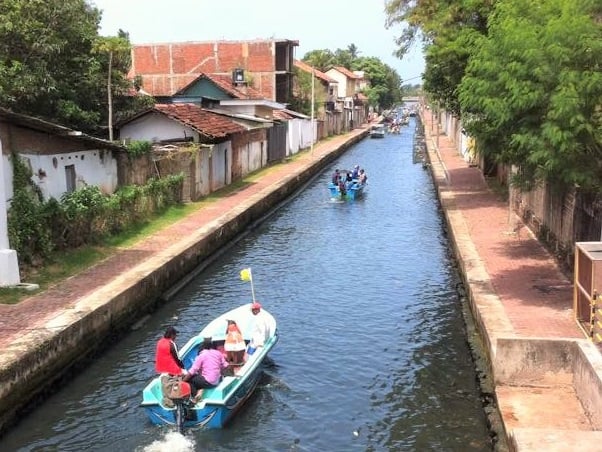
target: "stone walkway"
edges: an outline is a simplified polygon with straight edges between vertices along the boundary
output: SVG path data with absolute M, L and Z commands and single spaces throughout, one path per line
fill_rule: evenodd
M 507 382 L 495 375 L 495 397 L 511 450 L 522 451 L 588 451 L 601 450 L 602 432 L 596 430 L 595 423 L 586 412 L 579 397 L 596 391 L 596 385 L 583 389 L 577 394 L 574 374 L 558 363 L 577 358 L 563 355 L 560 346 L 575 340 L 593 348 L 595 363 L 591 365 L 600 378 L 598 353 L 574 319 L 572 282 L 563 275 L 554 259 L 517 217 L 509 215 L 509 206 L 490 190 L 480 169 L 469 165 L 458 152 L 451 139 L 443 134 L 438 135 L 430 113 L 423 114 L 427 144 L 433 165 L 433 172 L 450 229 L 477 313 L 477 322 L 484 326 L 486 346 L 496 362 L 494 368 Z M 520 357 L 504 355 L 498 359 L 499 339 L 519 344 L 518 349 L 522 346 Z M 546 339 L 560 342 L 545 343 Z

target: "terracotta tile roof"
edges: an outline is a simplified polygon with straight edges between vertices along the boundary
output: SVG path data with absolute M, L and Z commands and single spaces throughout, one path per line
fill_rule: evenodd
M 242 126 L 221 115 L 213 113 L 194 104 L 184 103 L 177 103 L 173 104 L 155 104 L 153 110 L 163 114 L 196 130 L 201 134 L 210 138 L 223 138 L 231 134 L 245 131 L 246 129 Z
M 339 83 L 324 73 L 316 69 L 304 62 L 299 60 L 294 60 L 294 65 L 300 69 L 306 72 L 311 73 L 313 69 L 315 77 L 320 79 L 328 83 Z
M 273 115 L 274 119 L 283 120 L 288 120 L 293 119 L 296 117 L 283 110 L 274 110 Z
M 346 68 L 342 66 L 337 66 L 333 68 L 335 69 L 346 76 L 347 77 L 351 79 L 361 79 L 361 77 L 359 77 L 355 74 Z

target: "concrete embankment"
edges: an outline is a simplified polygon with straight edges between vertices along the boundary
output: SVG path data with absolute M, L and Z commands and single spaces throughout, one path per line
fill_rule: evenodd
M 144 244 L 137 244 L 93 268 L 62 283 L 63 288 L 42 293 L 14 306 L 2 306 L 0 313 L 5 334 L 0 340 L 0 435 L 23 415 L 98 353 L 148 313 L 166 300 L 182 280 L 230 245 L 247 230 L 263 219 L 280 204 L 288 199 L 345 150 L 368 134 L 368 128 L 359 128 L 348 134 L 331 138 L 320 143 L 311 151 L 281 166 L 267 170 L 265 176 L 234 193 L 227 196 L 148 239 L 154 248 L 145 249 Z M 125 270 L 118 271 L 119 266 L 129 261 L 134 262 Z
M 427 154 L 447 224 L 451 242 L 463 277 L 473 318 L 487 356 L 487 366 L 493 382 L 495 400 L 500 414 L 507 446 L 511 451 L 602 451 L 602 359 L 596 346 L 584 336 L 573 317 L 571 283 L 562 275 L 554 261 L 531 233 L 518 236 L 508 229 L 508 204 L 501 201 L 492 193 L 479 169 L 470 167 L 460 156 L 451 140 L 445 135 L 433 135 L 433 116 L 428 113 L 421 116 L 425 124 Z

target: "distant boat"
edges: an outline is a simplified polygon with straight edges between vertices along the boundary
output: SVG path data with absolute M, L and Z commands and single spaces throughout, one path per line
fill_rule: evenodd
M 379 125 L 373 125 L 371 129 L 370 130 L 370 138 L 384 138 L 386 133 L 386 130 L 385 125 L 381 124 L 377 124 Z

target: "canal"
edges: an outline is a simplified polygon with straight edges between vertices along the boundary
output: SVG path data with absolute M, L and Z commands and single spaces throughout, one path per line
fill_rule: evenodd
M 398 134 L 359 142 L 318 175 L 303 191 L 209 265 L 167 303 L 11 430 L 0 442 L 0 449 L 8 451 L 365 451 L 483 451 L 492 450 L 457 290 L 459 282 L 432 181 L 423 164 L 413 162 L 414 120 Z M 215 316 L 251 299 L 250 285 L 238 279 L 241 268 L 252 267 L 256 297 L 277 319 L 281 335 L 258 391 L 228 427 L 222 430 L 190 431 L 184 437 L 149 422 L 140 407 L 141 390 L 153 375 L 154 345 L 167 326 L 174 324 L 180 331 L 179 345 Z M 326 186 L 334 169 L 352 168 L 356 163 L 367 170 L 368 186 L 364 198 L 351 202 L 330 201 Z

